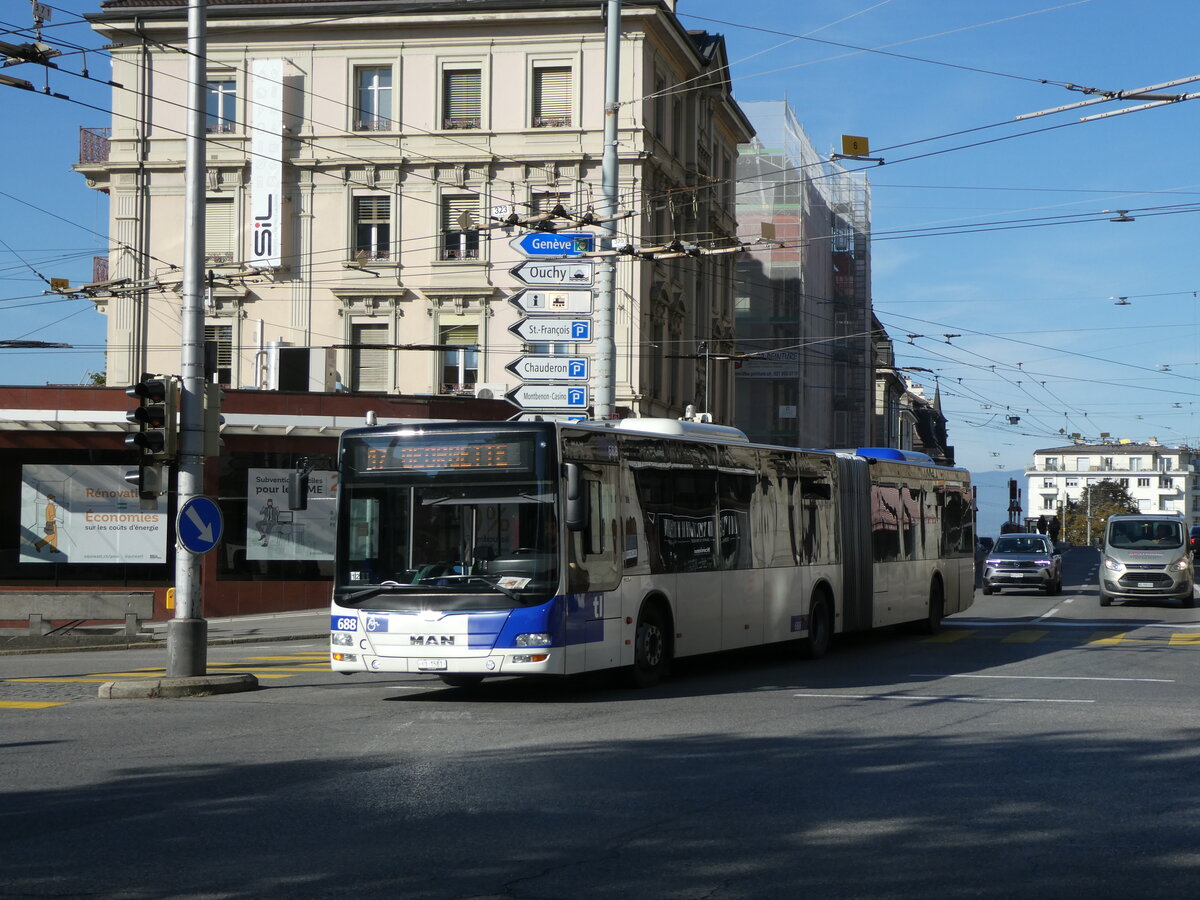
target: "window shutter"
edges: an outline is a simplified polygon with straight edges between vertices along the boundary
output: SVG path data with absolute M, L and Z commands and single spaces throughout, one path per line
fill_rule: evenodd
M 351 352 L 351 368 L 355 379 L 354 390 L 383 391 L 388 390 L 388 356 L 389 352 L 386 348 L 388 326 L 384 324 L 364 324 L 352 326 L 352 342 L 354 346 Z
M 236 250 L 234 204 L 232 198 L 208 198 L 205 202 L 205 259 L 210 262 L 233 262 Z
M 457 232 L 469 230 L 462 224 L 466 221 L 463 217 L 464 213 L 469 214 L 472 222 L 472 227 L 477 227 L 479 219 L 479 201 L 476 195 L 444 196 L 442 200 L 443 206 L 443 230 L 447 232 Z
M 567 127 L 571 126 L 572 96 L 572 71 L 570 67 L 539 67 L 534 69 L 533 100 L 533 127 Z
M 481 74 L 479 70 L 464 70 L 454 69 L 443 72 L 444 104 L 444 128 L 479 128 L 481 113 Z

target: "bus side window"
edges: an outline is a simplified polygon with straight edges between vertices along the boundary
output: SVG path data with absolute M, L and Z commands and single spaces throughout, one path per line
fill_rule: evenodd
M 569 563 L 569 590 L 574 592 L 615 589 L 621 575 L 618 534 L 617 471 L 613 466 L 587 466 L 582 474 L 583 488 L 587 493 L 588 518 L 586 526 L 579 531 L 569 532 L 571 559 Z

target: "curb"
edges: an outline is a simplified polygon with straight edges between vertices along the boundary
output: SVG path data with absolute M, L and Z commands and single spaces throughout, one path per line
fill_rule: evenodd
M 146 679 L 106 682 L 100 685 L 98 693 L 100 699 L 173 699 L 250 691 L 258 689 L 258 680 L 251 674 L 238 674 L 173 678 Z

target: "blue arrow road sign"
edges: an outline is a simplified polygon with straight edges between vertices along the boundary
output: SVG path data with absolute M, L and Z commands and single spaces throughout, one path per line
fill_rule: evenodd
M 176 524 L 176 531 L 179 542 L 186 550 L 199 554 L 204 554 L 214 549 L 221 539 L 223 528 L 223 518 L 219 506 L 211 498 L 204 496 L 197 496 L 188 500 L 179 511 Z
M 594 235 L 585 233 L 528 232 L 517 237 L 509 242 L 511 247 L 527 257 L 576 257 L 594 250 Z

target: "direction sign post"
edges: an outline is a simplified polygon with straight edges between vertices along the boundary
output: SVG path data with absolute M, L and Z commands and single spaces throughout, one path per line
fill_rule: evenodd
M 537 317 L 525 317 L 509 327 L 509 331 L 528 343 L 549 342 L 577 342 L 586 343 L 592 341 L 592 323 L 590 319 L 564 319 Z
M 587 233 L 563 233 L 534 231 L 523 234 L 509 241 L 510 247 L 528 257 L 537 258 L 568 257 L 577 257 L 594 250 L 594 235 Z
M 588 405 L 588 392 L 585 386 L 524 384 L 505 395 L 510 402 L 526 411 L 542 409 L 553 410 L 574 410 L 585 411 Z
M 562 314 L 589 315 L 593 312 L 594 296 L 591 290 L 561 289 L 546 288 L 542 289 L 526 288 L 520 290 L 507 299 L 524 314 Z
M 534 260 L 527 260 L 512 267 L 509 271 L 513 276 L 526 285 L 564 287 L 576 286 L 589 287 L 594 283 L 594 264 L 590 261 L 575 261 L 569 260 L 553 262 L 545 262 Z
M 538 355 L 528 355 L 520 357 L 506 365 L 506 369 L 518 377 L 526 381 L 566 381 L 587 380 L 589 373 L 589 360 L 585 357 L 561 357 Z

